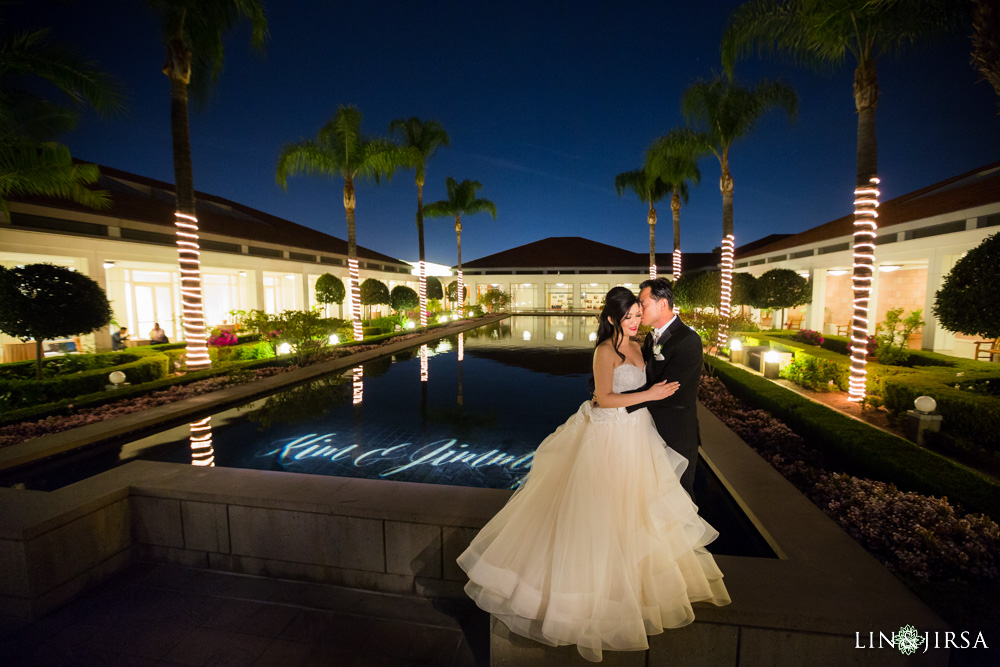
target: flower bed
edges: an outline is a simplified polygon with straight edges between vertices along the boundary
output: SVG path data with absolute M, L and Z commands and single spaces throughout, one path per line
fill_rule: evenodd
M 718 378 L 703 377 L 699 390 L 700 401 L 762 456 L 890 570 L 921 581 L 994 581 L 1000 579 L 1000 526 L 984 514 L 962 514 L 945 498 L 900 491 L 895 485 L 831 471 L 822 453 L 807 446 L 804 440 L 786 425 L 763 410 L 749 408 L 733 396 Z

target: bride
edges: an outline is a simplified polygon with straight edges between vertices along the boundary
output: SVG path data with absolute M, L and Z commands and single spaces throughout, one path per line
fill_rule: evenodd
M 597 407 L 588 401 L 539 445 L 526 481 L 456 560 L 470 578 L 464 590 L 484 610 L 498 617 L 513 632 L 550 646 L 575 645 L 584 659 L 601 662 L 603 650 L 647 650 L 647 636 L 693 622 L 692 601 L 706 601 L 719 606 L 731 603 L 720 569 L 706 548 L 719 534 L 703 519 L 679 480 L 688 460 L 664 445 L 646 408 L 627 413 L 627 406 L 667 397 L 678 390 L 678 382 L 660 382 L 643 391 L 624 393 L 645 386 L 641 347 L 633 340 L 642 312 L 633 292 L 618 286 L 607 293 L 600 321 L 593 365 Z

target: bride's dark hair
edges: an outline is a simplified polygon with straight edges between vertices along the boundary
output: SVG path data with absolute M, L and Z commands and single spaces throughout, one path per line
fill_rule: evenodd
M 617 349 L 620 342 L 624 336 L 621 321 L 627 314 L 633 305 L 637 303 L 637 298 L 628 288 L 618 286 L 613 288 L 607 293 L 602 311 L 599 318 L 599 323 L 596 346 L 611 338 L 615 352 L 624 362 L 627 358 Z

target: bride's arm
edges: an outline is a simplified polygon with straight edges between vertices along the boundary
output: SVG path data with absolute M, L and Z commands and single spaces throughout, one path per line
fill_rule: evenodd
M 613 376 L 615 367 L 621 360 L 610 345 L 601 345 L 595 351 L 593 363 L 593 370 L 595 382 L 595 390 L 594 394 L 599 406 L 603 408 L 613 408 L 626 407 L 653 400 L 658 400 L 674 393 L 679 385 L 675 383 L 660 382 L 643 391 L 624 394 L 613 393 Z

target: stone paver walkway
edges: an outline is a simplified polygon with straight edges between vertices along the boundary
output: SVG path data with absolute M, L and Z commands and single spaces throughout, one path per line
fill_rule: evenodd
M 469 602 L 441 601 L 298 582 L 266 579 L 156 564 L 136 564 L 86 595 L 32 624 L 0 623 L 0 660 L 4 665 L 61 666 L 176 665 L 387 666 L 484 667 L 488 664 L 489 616 Z

